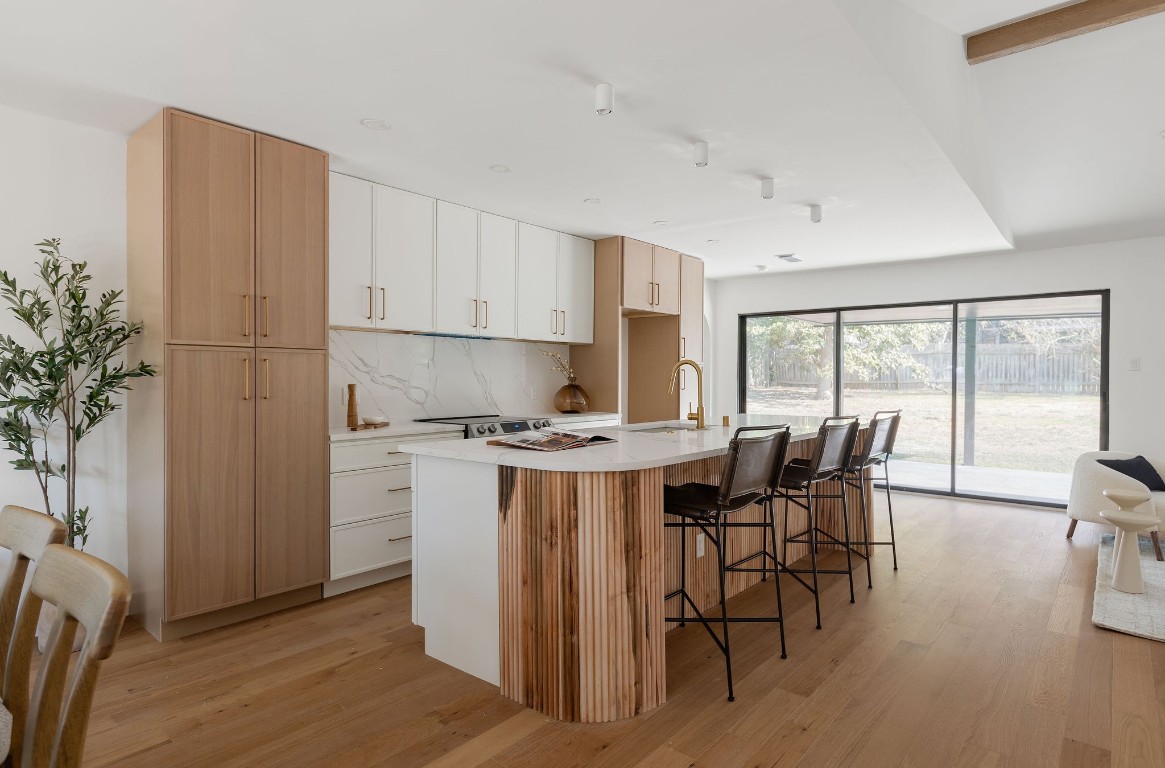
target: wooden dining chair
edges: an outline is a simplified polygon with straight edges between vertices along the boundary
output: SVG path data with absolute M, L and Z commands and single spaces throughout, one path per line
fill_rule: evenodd
M 14 768 L 74 768 L 80 765 L 94 692 L 101 663 L 111 655 L 129 606 L 132 588 L 123 573 L 97 558 L 58 544 L 46 546 L 20 609 L 3 682 L 3 702 L 13 716 L 10 762 Z M 35 688 L 29 701 L 30 668 L 37 625 L 43 602 L 52 605 L 58 610 L 40 661 Z M 70 675 L 73 641 L 79 625 L 85 632 L 84 643 Z
M 66 536 L 66 527 L 61 521 L 49 515 L 19 506 L 9 505 L 0 510 L 0 547 L 9 550 L 10 558 L 7 570 L 0 585 L 0 681 L 7 666 L 7 655 L 27 577 L 28 564 L 39 560 L 46 546 L 50 544 L 63 544 Z

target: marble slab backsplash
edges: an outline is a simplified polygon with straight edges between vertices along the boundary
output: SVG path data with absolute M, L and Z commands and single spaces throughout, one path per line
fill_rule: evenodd
M 541 350 L 553 350 L 568 358 L 569 347 L 559 344 L 332 330 L 329 337 L 329 424 L 342 427 L 346 420 L 346 386 L 355 382 L 361 416 L 383 414 L 396 422 L 428 417 L 482 415 L 488 414 L 523 415 L 553 412 L 553 396 L 566 380 L 552 368 L 553 362 Z

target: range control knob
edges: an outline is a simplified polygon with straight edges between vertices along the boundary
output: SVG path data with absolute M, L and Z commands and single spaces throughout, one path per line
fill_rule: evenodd
M 479 435 L 483 435 L 486 431 L 486 427 L 483 425 L 477 425 L 476 427 L 476 431 Z
M 496 424 L 490 424 L 488 427 L 488 432 L 493 433 L 497 432 L 498 428 Z
M 541 425 L 543 427 L 549 427 L 552 425 L 550 420 L 542 420 Z

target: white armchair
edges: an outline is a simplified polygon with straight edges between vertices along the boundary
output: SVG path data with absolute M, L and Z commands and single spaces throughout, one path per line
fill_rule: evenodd
M 1075 462 L 1067 512 L 1070 522 L 1067 538 L 1072 539 L 1078 520 L 1108 525 L 1099 515 L 1099 511 L 1114 508 L 1113 502 L 1104 497 L 1102 492 L 1107 489 L 1139 491 L 1150 495 L 1150 500 L 1136 509 L 1137 512 L 1149 515 L 1161 520 L 1165 507 L 1165 492 L 1150 492 L 1144 484 L 1115 470 L 1098 463 L 1097 459 L 1133 459 L 1136 454 L 1111 451 L 1096 451 L 1083 454 Z M 1149 530 L 1158 561 L 1163 559 L 1157 526 Z M 1165 477 L 1165 461 L 1149 459 L 1154 468 Z

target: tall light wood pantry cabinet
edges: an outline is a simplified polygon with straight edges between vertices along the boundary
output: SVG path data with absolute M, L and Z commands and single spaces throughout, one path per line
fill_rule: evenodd
M 165 640 L 318 598 L 328 574 L 327 336 L 328 156 L 318 150 L 166 108 L 129 139 L 127 170 L 128 316 L 145 323 L 139 352 L 160 374 L 137 385 L 129 396 L 129 569 L 135 592 L 134 612 L 153 636 Z

